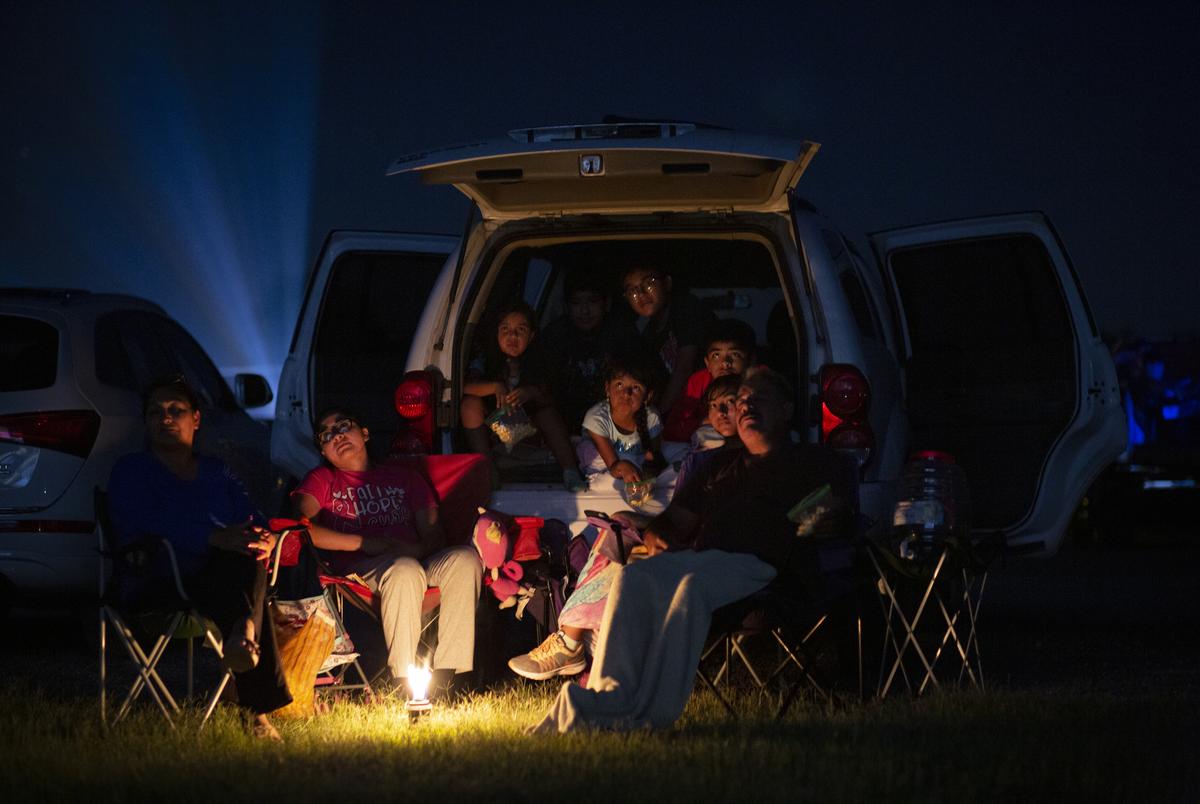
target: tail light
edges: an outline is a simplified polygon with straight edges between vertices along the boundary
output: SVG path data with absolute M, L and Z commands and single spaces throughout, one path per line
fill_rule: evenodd
M 0 440 L 41 448 L 51 449 L 86 458 L 90 452 L 96 440 L 101 422 L 100 416 L 93 410 L 76 410 L 0 415 Z
M 400 428 L 392 444 L 391 455 L 429 454 L 432 450 L 434 422 L 434 384 L 432 375 L 425 371 L 409 371 L 396 388 L 394 399 L 395 408 L 401 419 Z
M 820 374 L 820 385 L 822 441 L 838 449 L 864 451 L 868 457 L 874 446 L 874 435 L 868 420 L 870 405 L 870 389 L 868 381 L 856 366 L 845 364 L 829 364 L 822 367 Z

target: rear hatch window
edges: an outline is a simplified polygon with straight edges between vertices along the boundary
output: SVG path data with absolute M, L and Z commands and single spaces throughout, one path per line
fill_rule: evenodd
M 56 327 L 43 321 L 23 316 L 0 315 L 0 366 L 5 367 L 0 373 L 0 392 L 28 391 L 48 388 L 54 385 L 57 376 L 59 333 Z

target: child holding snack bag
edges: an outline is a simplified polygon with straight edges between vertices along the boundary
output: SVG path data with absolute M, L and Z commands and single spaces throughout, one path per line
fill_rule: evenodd
M 538 349 L 532 348 L 536 335 L 536 314 L 525 302 L 517 301 L 504 306 L 496 314 L 495 337 L 489 344 L 483 357 L 474 361 L 468 369 L 459 415 L 471 450 L 488 456 L 491 446 L 489 427 L 509 451 L 517 442 L 536 431 L 541 433 L 563 472 L 564 487 L 575 492 L 587 488 L 582 478 L 562 419 L 545 387 L 543 362 Z M 490 407 L 496 412 L 488 416 Z

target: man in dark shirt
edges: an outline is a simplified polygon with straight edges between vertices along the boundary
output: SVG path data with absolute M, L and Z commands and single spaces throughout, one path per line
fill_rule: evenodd
M 598 645 L 587 688 L 566 684 L 549 713 L 532 731 L 563 732 L 584 727 L 627 728 L 668 726 L 679 716 L 690 693 L 712 610 L 757 592 L 788 566 L 796 540 L 796 526 L 786 518 L 790 507 L 827 482 L 838 497 L 845 494 L 846 469 L 837 453 L 825 446 L 791 444 L 790 427 L 794 406 L 786 380 L 767 368 L 747 377 L 736 396 L 736 423 L 744 449 L 708 463 L 675 497 L 667 509 L 649 524 L 642 538 L 652 558 L 623 567 L 614 582 L 598 634 Z
M 645 538 L 651 555 L 669 548 L 691 547 L 697 551 L 712 549 L 752 554 L 782 572 L 794 550 L 796 526 L 787 519 L 787 512 L 808 493 L 830 482 L 837 498 L 847 499 L 847 468 L 842 457 L 826 445 L 792 444 L 789 431 L 794 408 L 786 381 L 772 371 L 761 370 L 745 380 L 735 402 L 736 423 L 745 449 L 714 457 L 675 495 L 669 507 L 649 524 Z

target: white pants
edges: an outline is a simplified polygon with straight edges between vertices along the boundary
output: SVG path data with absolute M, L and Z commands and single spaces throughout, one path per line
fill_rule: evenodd
M 479 598 L 482 578 L 482 567 L 475 548 L 465 545 L 446 548 L 420 561 L 412 558 L 389 555 L 363 557 L 348 567 L 348 571 L 359 575 L 380 599 L 381 621 L 388 653 L 388 665 L 393 678 L 407 677 L 409 665 L 415 662 L 421 628 L 421 610 L 426 589 L 436 586 L 440 591 L 437 646 L 433 659 L 433 669 L 451 669 L 461 673 L 473 669 L 476 606 Z

